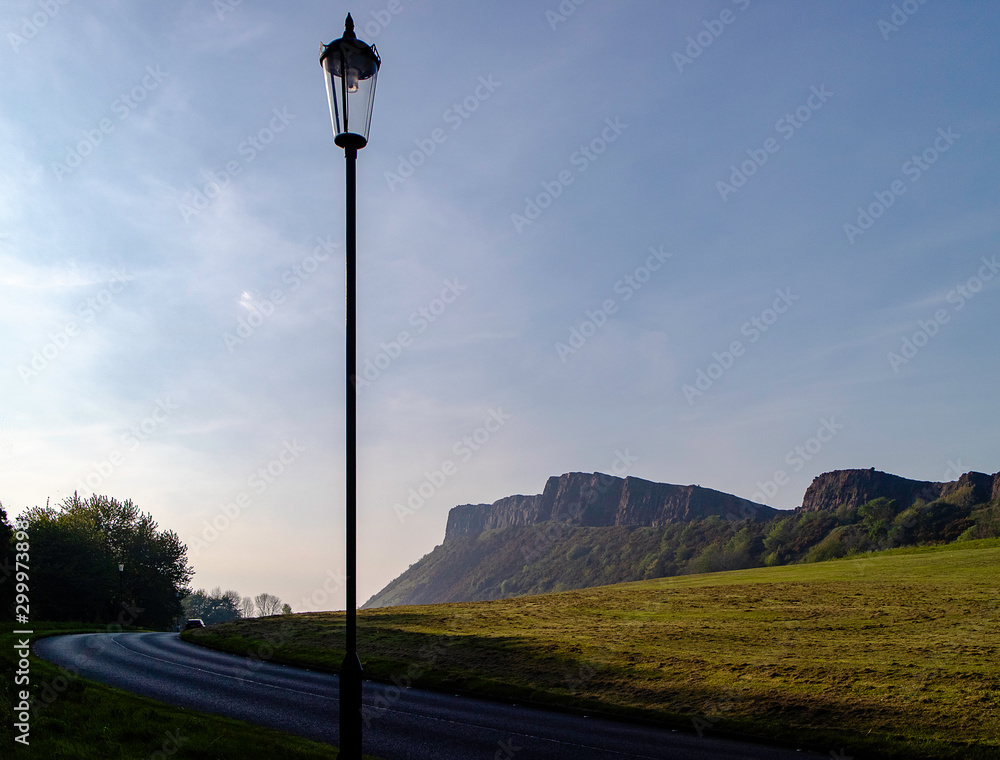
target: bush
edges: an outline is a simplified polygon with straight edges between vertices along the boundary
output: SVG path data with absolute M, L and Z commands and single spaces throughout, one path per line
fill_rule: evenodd
M 1000 499 L 986 507 L 973 511 L 970 516 L 971 525 L 963 531 L 957 540 L 968 540 L 984 538 L 995 538 L 1000 537 Z
M 891 524 L 897 513 L 897 501 L 881 497 L 863 504 L 858 510 L 858 516 L 868 531 L 869 537 L 872 541 L 879 541 L 886 538 Z
M 830 532 L 828 536 L 810 550 L 805 558 L 805 562 L 816 562 L 840 558 L 856 552 L 867 550 L 868 546 L 867 534 L 861 526 L 853 525 L 844 525 L 836 528 Z

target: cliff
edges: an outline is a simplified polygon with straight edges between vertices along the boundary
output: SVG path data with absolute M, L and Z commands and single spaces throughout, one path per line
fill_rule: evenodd
M 509 496 L 490 504 L 460 505 L 449 512 L 445 543 L 464 537 L 477 536 L 487 530 L 534 525 L 550 521 L 569 526 L 600 527 L 624 526 L 655 527 L 701 519 L 714 515 L 730 520 L 752 517 L 769 520 L 778 510 L 732 495 L 695 485 L 681 486 L 653 482 L 633 477 L 620 478 L 599 473 L 569 473 L 548 478 L 542 494 L 531 496 Z
M 538 509 L 542 495 L 527 496 L 515 495 L 503 498 L 491 504 L 462 505 L 452 508 L 449 513 L 446 530 L 445 541 L 468 536 L 477 536 L 487 530 L 534 524 L 538 522 Z
M 912 480 L 873 470 L 839 470 L 815 477 L 796 511 L 781 511 L 697 485 L 680 486 L 592 473 L 569 473 L 548 479 L 541 494 L 508 496 L 493 503 L 460 505 L 449 512 L 445 540 L 367 601 L 364 608 L 496 599 L 676 575 L 828 559 L 898 546 L 1000 536 L 1000 476 L 970 472 L 948 483 Z M 894 518 L 883 527 L 839 506 L 857 507 L 881 496 L 897 501 Z M 927 503 L 915 510 L 908 510 L 918 499 Z
M 1000 497 L 1000 473 L 993 475 L 975 472 L 965 473 L 957 481 L 947 482 L 917 481 L 871 469 L 865 470 L 839 470 L 821 474 L 814 479 L 804 494 L 800 511 L 805 512 L 835 509 L 840 506 L 857 507 L 876 498 L 885 497 L 896 501 L 900 509 L 908 508 L 918 500 L 929 502 L 964 491 L 969 503 L 984 503 Z

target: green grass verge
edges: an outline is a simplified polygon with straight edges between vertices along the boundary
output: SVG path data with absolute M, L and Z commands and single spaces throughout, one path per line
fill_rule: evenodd
M 29 746 L 14 743 L 13 723 L 7 719 L 16 705 L 15 692 L 23 688 L 13 683 L 17 667 L 13 658 L 14 637 L 7 626 L 0 636 L 0 668 L 3 681 L 0 690 L 0 714 L 4 715 L 3 746 L 13 747 L 13 758 L 37 758 L 41 760 L 129 760 L 170 757 L 210 760 L 244 760 L 248 758 L 290 758 L 298 760 L 330 760 L 338 756 L 337 748 L 271 729 L 171 706 L 80 678 L 67 677 L 61 669 L 32 655 L 30 661 L 31 691 L 38 698 L 44 693 L 59 694 L 51 703 L 32 716 Z M 71 624 L 36 623 L 30 627 L 35 633 L 34 639 L 47 635 L 107 631 L 107 629 Z M 45 685 L 55 689 L 45 693 Z
M 733 734 L 864 757 L 988 759 L 1000 754 L 1000 542 L 993 539 L 937 547 L 901 549 L 827 562 L 678 577 L 489 602 L 388 608 L 362 611 L 359 616 L 359 649 L 368 676 L 645 719 L 710 734 Z M 250 656 L 335 671 L 343 655 L 343 613 L 308 613 L 223 624 L 184 634 L 187 640 Z

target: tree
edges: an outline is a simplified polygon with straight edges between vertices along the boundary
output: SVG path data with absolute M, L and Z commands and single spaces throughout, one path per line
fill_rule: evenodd
M 879 497 L 860 506 L 858 512 L 858 516 L 868 531 L 869 537 L 872 541 L 878 541 L 884 539 L 897 511 L 897 501 L 883 497 Z
M 92 622 L 108 621 L 159 628 L 169 627 L 181 610 L 179 599 L 185 593 L 194 570 L 187 564 L 187 548 L 173 531 L 161 530 L 152 516 L 143 512 L 130 499 L 122 502 L 106 496 L 94 495 L 84 500 L 75 493 L 60 504 L 58 508 L 31 508 L 22 515 L 27 524 L 31 545 L 32 571 L 32 616 L 41 619 Z
M 278 597 L 265 592 L 257 595 L 254 599 L 259 617 L 279 614 L 282 603 Z
M 248 596 L 242 598 L 240 605 L 240 618 L 251 618 L 255 616 L 255 605 L 253 599 Z
M 292 609 L 289 604 L 286 603 L 282 605 L 281 612 L 284 615 L 288 615 L 292 614 Z
M 14 530 L 8 521 L 7 513 L 0 502 L 0 607 L 3 619 L 8 621 L 13 620 L 16 583 L 16 574 Z
M 230 589 L 222 593 L 220 597 L 224 602 L 227 609 L 231 609 L 235 612 L 237 617 L 240 617 L 242 598 L 240 594 L 235 590 Z M 219 590 L 217 586 L 216 591 Z
M 232 621 L 240 617 L 240 606 L 242 601 L 238 592 L 231 590 L 223 592 L 219 586 L 207 592 L 203 589 L 196 590 L 182 601 L 185 615 L 189 618 L 201 618 L 206 625 Z

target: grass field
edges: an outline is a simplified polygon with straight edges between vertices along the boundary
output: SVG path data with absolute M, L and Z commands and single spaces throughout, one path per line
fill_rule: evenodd
M 931 548 L 905 549 L 828 562 L 679 577 L 489 602 L 365 610 L 359 615 L 359 649 L 367 674 L 397 681 L 644 718 L 707 734 L 733 733 L 808 746 L 843 757 L 998 758 L 1000 748 L 1000 540 L 992 539 Z M 314 613 L 235 622 L 185 634 L 192 641 L 282 662 L 336 670 L 343 653 L 343 613 Z
M 50 703 L 31 717 L 30 743 L 27 747 L 13 742 L 12 722 L 7 719 L 16 705 L 9 687 L 13 687 L 13 636 L 5 631 L 0 636 L 0 668 L 6 686 L 0 691 L 0 712 L 4 715 L 3 746 L 12 747 L 11 754 L 3 753 L 0 757 L 76 760 L 129 760 L 172 757 L 205 760 L 245 760 L 249 758 L 290 758 L 296 760 L 334 760 L 338 755 L 336 748 L 259 726 L 173 707 L 82 679 L 65 677 L 63 671 L 33 655 L 30 660 L 31 690 L 37 698 Z M 35 623 L 32 627 L 36 634 L 88 632 L 106 632 L 106 628 L 85 627 L 78 624 Z

